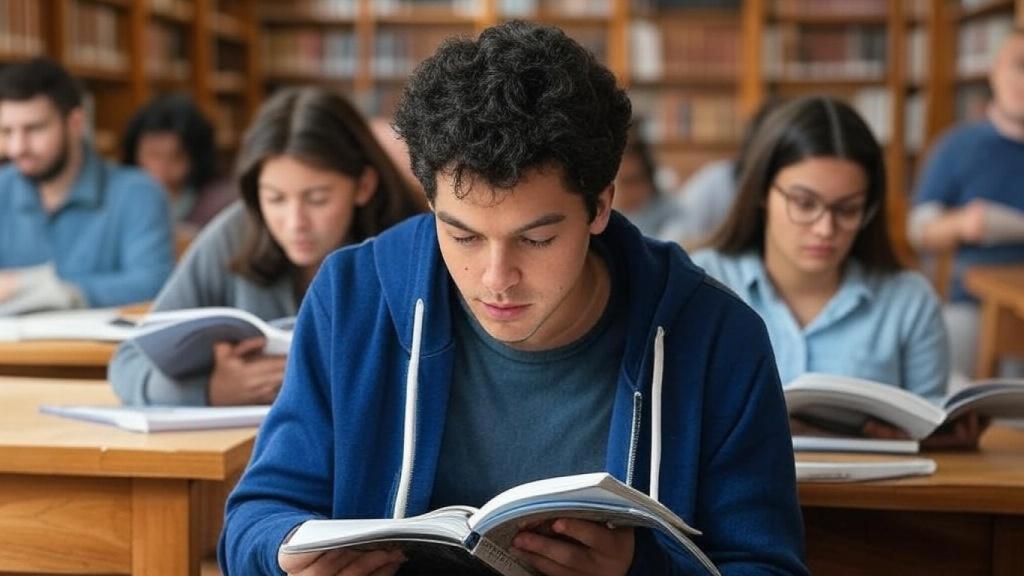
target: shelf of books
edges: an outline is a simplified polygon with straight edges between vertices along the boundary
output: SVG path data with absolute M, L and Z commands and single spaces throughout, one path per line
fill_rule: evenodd
M 207 8 L 206 19 L 206 45 L 200 48 L 210 50 L 198 58 L 199 62 L 207 71 L 202 74 L 200 102 L 211 115 L 215 128 L 218 147 L 228 158 L 238 148 L 243 131 L 261 101 L 263 88 L 260 79 L 257 12 L 254 0 L 197 0 Z
M 188 92 L 192 84 L 194 44 L 197 40 L 195 26 L 195 5 L 189 0 L 150 0 L 149 9 L 149 18 L 144 23 L 146 31 L 146 50 L 145 73 L 151 91 L 155 94 L 170 92 Z
M 137 8 L 127 2 L 92 0 L 58 0 L 48 5 L 52 12 L 41 11 L 42 17 L 56 27 L 52 32 L 50 54 L 58 57 L 70 72 L 80 79 L 86 91 L 86 109 L 93 139 L 100 152 L 109 156 L 116 155 L 119 136 L 142 89 L 134 80 L 132 73 L 133 60 L 131 46 L 133 40 L 131 27 Z
M 58 61 L 81 80 L 86 92 L 85 106 L 93 139 L 101 153 L 116 157 L 119 139 L 131 115 L 154 95 L 170 92 L 189 92 L 218 125 L 218 140 L 226 151 L 237 146 L 239 135 L 259 100 L 262 87 L 257 79 L 257 60 L 251 49 L 257 33 L 251 0 L 0 0 L 0 65 L 44 54 Z
M 18 60 L 42 54 L 46 52 L 46 42 L 40 4 L 38 0 L 0 0 L 0 63 Z
M 735 9 L 691 8 L 664 8 L 635 5 L 629 28 L 629 72 L 626 78 L 642 134 L 655 145 L 663 165 L 671 166 L 678 177 L 683 179 L 707 161 L 735 155 L 741 130 L 739 114 L 739 70 L 741 37 L 740 12 Z
M 960 0 L 951 6 L 951 21 L 955 27 L 954 35 L 956 51 L 953 63 L 954 92 L 955 96 L 952 121 L 966 121 L 977 120 L 984 117 L 991 94 L 988 84 L 988 75 L 991 63 L 1003 39 L 1010 34 L 1015 24 L 1015 0 Z
M 655 142 L 660 159 L 683 177 L 707 160 L 734 154 L 738 138 L 740 11 L 734 1 L 731 8 L 657 8 L 662 2 L 624 0 L 299 0 L 285 4 L 271 0 L 260 0 L 261 46 L 264 86 L 268 92 L 287 85 L 314 83 L 332 86 L 348 94 L 369 115 L 389 117 L 411 71 L 448 36 L 470 36 L 495 23 L 514 19 L 558 25 L 608 65 L 629 90 L 645 134 Z

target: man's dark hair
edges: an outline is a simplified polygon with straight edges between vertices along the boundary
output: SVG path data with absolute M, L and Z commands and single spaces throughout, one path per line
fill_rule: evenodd
M 596 197 L 613 182 L 624 150 L 632 109 L 625 92 L 617 87 L 613 74 L 590 53 L 557 28 L 513 21 L 483 30 L 477 40 L 449 39 L 416 69 L 406 86 L 395 113 L 395 129 L 408 145 L 412 168 L 431 202 L 437 197 L 437 177 L 441 172 L 453 176 L 457 198 L 465 198 L 476 179 L 481 179 L 494 189 L 509 189 L 517 184 L 529 170 L 551 167 L 560 169 L 567 189 L 582 196 L 591 218 L 596 214 Z
M 187 183 L 192 192 L 197 194 L 217 177 L 217 153 L 214 128 L 210 122 L 202 113 L 192 99 L 187 94 L 170 94 L 156 98 L 136 113 L 128 123 L 122 143 L 122 160 L 125 165 L 138 166 L 138 149 L 140 142 L 145 135 L 164 133 L 174 134 L 188 157 L 190 166 Z
M 64 117 L 82 104 L 82 91 L 78 82 L 61 66 L 52 60 L 44 57 L 38 57 L 29 60 L 8 65 L 0 70 L 0 102 L 7 101 L 23 102 L 41 96 L 49 98 Z

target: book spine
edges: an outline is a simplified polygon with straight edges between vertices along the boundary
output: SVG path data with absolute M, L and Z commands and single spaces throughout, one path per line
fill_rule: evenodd
M 467 542 L 471 544 L 470 550 L 473 555 L 493 569 L 505 576 L 533 576 L 531 572 L 524 567 L 506 550 L 497 545 L 490 539 L 473 534 Z

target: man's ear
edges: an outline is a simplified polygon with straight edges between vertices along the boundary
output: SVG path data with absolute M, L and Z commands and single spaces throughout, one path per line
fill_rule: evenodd
M 86 118 L 84 109 L 80 106 L 70 110 L 66 117 L 65 124 L 70 136 L 74 141 L 78 141 L 84 136 L 86 128 Z
M 614 183 L 611 183 L 603 190 L 599 194 L 596 199 L 595 208 L 595 215 L 590 223 L 589 228 L 591 234 L 596 235 L 602 233 L 607 226 L 612 210 L 612 206 L 615 190 Z

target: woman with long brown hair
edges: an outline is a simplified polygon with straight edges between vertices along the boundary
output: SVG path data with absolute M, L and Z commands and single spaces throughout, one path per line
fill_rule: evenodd
M 738 294 L 764 318 L 774 350 L 783 384 L 806 372 L 822 372 L 871 380 L 900 387 L 939 403 L 944 397 L 950 372 L 947 337 L 938 299 L 925 277 L 903 268 L 895 255 L 888 233 L 883 152 L 864 120 L 847 103 L 827 97 L 807 97 L 782 105 L 768 116 L 752 142 L 747 163 L 738 183 L 738 198 L 727 220 L 711 239 L 710 248 L 694 255 L 695 262 Z M 902 432 L 873 421 L 862 432 L 877 437 L 900 437 Z M 961 440 L 971 444 L 978 436 L 965 430 Z
M 327 254 L 339 248 L 369 238 L 422 209 L 420 204 L 361 116 L 344 97 L 323 89 L 309 88 L 281 91 L 264 105 L 245 136 L 235 171 L 241 200 L 218 216 L 197 238 L 155 301 L 153 311 L 225 305 L 246 310 L 266 320 L 294 316 L 310 282 Z M 116 392 L 126 404 L 155 404 L 218 405 L 271 403 L 283 379 L 285 357 L 262 355 L 263 339 L 215 343 L 213 370 L 174 380 L 161 373 L 130 340 L 121 345 L 107 374 Z

